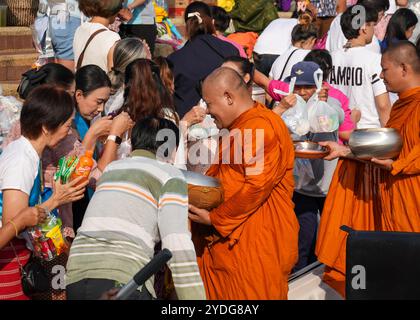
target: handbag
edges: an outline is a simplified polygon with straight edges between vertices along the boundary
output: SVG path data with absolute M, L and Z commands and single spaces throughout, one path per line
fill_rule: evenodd
M 45 270 L 40 261 L 34 257 L 31 257 L 30 261 L 23 267 L 12 243 L 10 243 L 15 255 L 20 268 L 22 289 L 23 293 L 27 296 L 31 296 L 37 293 L 40 293 L 48 291 L 50 287 L 50 282 L 47 275 Z

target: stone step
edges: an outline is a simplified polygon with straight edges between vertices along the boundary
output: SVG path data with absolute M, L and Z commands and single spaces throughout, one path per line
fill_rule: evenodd
M 32 36 L 32 30 L 28 27 L 0 27 L 0 50 L 28 49 L 33 49 Z
M 3 92 L 3 96 L 14 96 L 17 98 L 19 98 L 17 91 L 18 86 L 20 82 L 21 81 L 7 81 L 5 82 L 0 82 Z
M 0 82 L 17 81 L 21 79 L 21 75 L 26 71 L 31 68 L 33 64 L 34 64 L 38 57 L 38 53 L 34 52 L 30 53 L 8 53 L 5 50 L 6 54 L 0 54 Z

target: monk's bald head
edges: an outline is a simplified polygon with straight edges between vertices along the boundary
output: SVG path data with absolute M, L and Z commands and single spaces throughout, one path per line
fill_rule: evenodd
M 420 60 L 415 46 L 410 41 L 401 41 L 392 45 L 386 50 L 382 56 L 381 63 L 382 68 L 381 77 L 384 81 L 388 92 L 401 93 L 409 89 L 414 85 L 417 86 L 420 81 Z
M 416 46 L 409 41 L 399 41 L 389 47 L 383 54 L 384 58 L 385 57 L 391 62 L 398 65 L 405 64 L 411 67 L 414 73 L 420 74 L 420 61 Z
M 236 91 L 247 90 L 246 84 L 240 75 L 234 70 L 230 68 L 224 67 L 220 67 L 212 72 L 205 80 L 203 86 L 208 86 L 209 88 L 223 90 L 229 90 Z
M 219 128 L 228 128 L 238 116 L 253 106 L 253 101 L 245 82 L 239 74 L 233 69 L 225 67 L 221 67 L 212 72 L 205 80 L 202 87 L 202 95 L 208 106 L 208 111 L 215 120 L 216 124 Z

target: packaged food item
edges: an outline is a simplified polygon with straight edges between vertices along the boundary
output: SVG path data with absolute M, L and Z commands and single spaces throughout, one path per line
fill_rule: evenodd
M 57 256 L 63 253 L 68 247 L 68 245 L 62 234 L 61 228 L 62 226 L 62 220 L 53 214 L 48 213 L 46 221 L 41 225 L 36 226 L 28 229 L 29 239 L 31 243 L 31 247 L 33 248 L 34 255 L 43 260 L 47 261 L 51 261 Z
M 75 169 L 74 170 L 71 176 L 71 180 L 73 180 L 79 177 L 83 177 L 87 179 L 88 179 L 89 176 L 94 164 L 93 155 L 93 151 L 90 150 L 86 150 L 85 155 L 81 157 L 80 158 Z

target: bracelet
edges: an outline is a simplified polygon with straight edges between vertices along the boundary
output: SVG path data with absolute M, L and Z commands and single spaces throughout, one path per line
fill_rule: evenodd
M 10 222 L 8 223 L 11 223 L 15 229 L 16 235 L 17 238 L 18 236 L 18 230 L 16 225 L 12 219 L 8 221 Z

